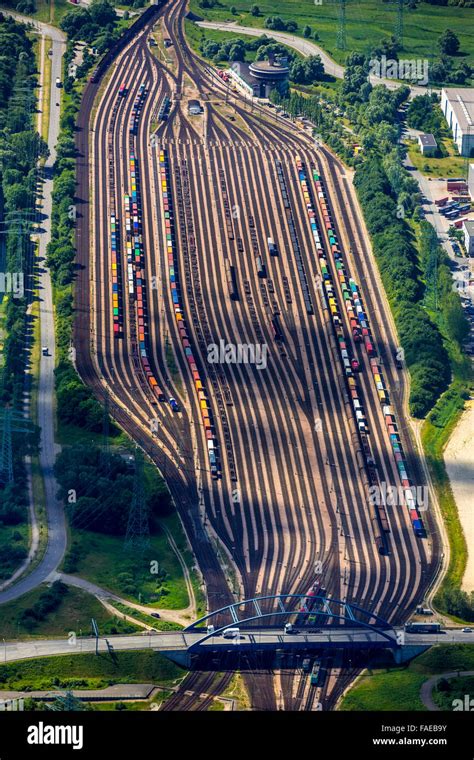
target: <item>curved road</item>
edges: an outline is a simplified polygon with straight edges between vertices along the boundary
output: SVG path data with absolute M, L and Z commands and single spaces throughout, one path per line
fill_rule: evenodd
M 433 676 L 423 683 L 420 692 L 420 696 L 421 700 L 427 709 L 431 711 L 441 711 L 441 708 L 434 702 L 432 694 L 434 688 L 439 681 L 443 679 L 449 679 L 467 676 L 474 676 L 474 670 L 466 671 L 459 671 L 459 670 L 440 674 Z
M 319 46 L 312 42 L 289 33 L 274 31 L 267 29 L 242 26 L 234 22 L 216 22 L 200 21 L 197 25 L 204 28 L 243 34 L 251 36 L 260 36 L 264 34 L 294 49 L 304 57 L 320 55 L 326 74 L 341 80 L 344 76 L 345 67 L 337 63 Z M 396 89 L 403 84 L 393 80 L 385 79 L 370 75 L 369 80 L 373 86 L 382 84 L 391 89 Z M 426 94 L 428 88 L 409 84 L 412 97 Z

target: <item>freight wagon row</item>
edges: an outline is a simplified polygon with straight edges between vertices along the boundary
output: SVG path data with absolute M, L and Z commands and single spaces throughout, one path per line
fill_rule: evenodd
M 170 288 L 174 311 L 183 348 L 193 379 L 199 403 L 203 423 L 205 431 L 211 475 L 216 480 L 219 475 L 219 469 L 217 455 L 217 442 L 210 416 L 210 406 L 208 402 L 200 373 L 195 359 L 193 355 L 186 324 L 184 319 L 178 284 L 178 274 L 174 235 L 173 208 L 167 151 L 160 148 L 159 164 L 162 200 L 164 215 L 166 242 L 166 251 Z
M 293 251 L 296 260 L 298 275 L 307 314 L 312 315 L 314 312 L 313 306 L 309 290 L 302 256 L 297 237 L 293 214 L 291 208 L 281 161 L 276 161 L 277 175 L 281 193 L 284 203 L 290 234 Z
M 141 234 L 138 234 L 138 229 L 134 228 L 136 223 L 138 228 L 138 215 L 133 208 L 132 200 L 129 195 L 124 195 L 126 240 L 127 272 L 128 291 L 131 298 L 135 298 L 135 269 L 141 269 L 142 265 L 142 247 Z
M 299 156 L 296 156 L 296 164 L 301 187 L 310 223 L 313 238 L 318 256 L 322 277 L 322 285 L 326 307 L 329 309 L 336 338 L 336 346 L 343 366 L 349 392 L 348 401 L 352 407 L 364 452 L 358 452 L 361 458 L 360 465 L 368 475 L 369 483 L 378 482 L 374 466 L 369 468 L 369 460 L 373 461 L 367 439 L 367 424 L 355 378 L 354 373 L 359 367 L 357 360 L 352 358 L 345 340 L 344 332 L 340 316 L 332 278 L 327 263 L 313 205 L 312 196 L 308 183 L 305 167 Z M 380 510 L 377 504 L 370 504 L 370 512 L 375 542 L 379 553 L 384 554 L 388 553 L 386 535 L 390 530 L 385 510 Z M 327 228 L 328 232 L 332 235 L 332 228 Z M 347 299 L 343 300 L 347 309 Z
M 168 95 L 165 95 L 159 109 L 158 114 L 158 120 L 161 121 L 167 120 L 169 112 L 171 105 L 171 101 Z
M 113 107 L 108 128 L 107 149 L 109 180 L 109 231 L 112 286 L 112 313 L 114 338 L 123 338 L 123 319 L 122 266 L 120 248 L 119 223 L 115 206 L 114 142 L 113 138 L 117 115 L 121 100 L 117 98 Z
M 324 290 L 325 300 L 330 312 L 336 335 L 338 347 L 348 385 L 358 429 L 362 432 L 367 432 L 367 425 L 360 401 L 354 374 L 360 368 L 357 360 L 351 356 L 349 348 L 346 343 L 331 275 L 327 263 L 312 201 L 305 168 L 300 158 L 296 156 L 297 170 L 310 223 L 312 234 L 319 260 L 322 277 L 322 286 Z M 344 297 L 344 302 L 347 308 L 348 301 Z M 340 268 L 337 275 L 340 276 Z
M 388 392 L 371 334 L 369 322 L 357 285 L 353 278 L 346 276 L 343 258 L 334 227 L 325 191 L 320 177 L 317 170 L 313 168 L 313 178 L 321 212 L 323 217 L 328 241 L 338 274 L 339 283 L 354 341 L 359 342 L 363 341 L 369 361 L 380 404 L 384 413 L 384 417 L 399 475 L 404 491 L 406 505 L 408 509 L 414 532 L 418 536 L 425 536 L 424 527 L 416 506 L 407 473 L 407 469 L 395 417 L 389 405 L 390 401 Z M 386 409 L 390 409 L 390 414 L 385 414 Z
M 219 171 L 219 176 L 221 196 L 222 203 L 224 207 L 224 213 L 226 228 L 227 235 L 229 240 L 234 240 L 234 228 L 232 220 L 231 208 L 227 190 L 227 186 L 225 178 L 225 173 L 222 167 Z
M 144 100 L 146 96 L 146 90 L 145 85 L 146 84 L 142 83 L 139 88 L 137 96 L 134 103 L 131 115 L 130 124 L 129 128 L 132 135 L 136 135 L 140 116 Z
M 148 318 L 146 285 L 144 274 L 144 254 L 141 235 L 142 227 L 140 200 L 139 172 L 135 146 L 135 131 L 130 130 L 129 139 L 130 150 L 129 167 L 130 195 L 124 195 L 127 262 L 127 277 L 130 306 L 130 324 L 132 344 L 138 341 L 137 350 L 144 376 L 153 396 L 159 401 L 167 400 L 151 368 L 150 363 L 148 340 Z M 141 84 L 136 102 L 144 97 L 145 91 L 145 85 Z M 140 111 L 138 110 L 135 118 L 137 127 Z

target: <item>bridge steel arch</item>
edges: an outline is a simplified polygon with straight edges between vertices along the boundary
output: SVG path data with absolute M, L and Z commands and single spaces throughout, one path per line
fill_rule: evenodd
M 280 616 L 305 615 L 309 616 L 317 614 L 327 617 L 350 622 L 353 626 L 359 626 L 381 635 L 394 647 L 399 646 L 396 633 L 392 625 L 376 614 L 368 611 L 358 605 L 321 595 L 310 598 L 318 602 L 322 607 L 317 609 L 305 609 L 304 603 L 301 609 L 287 609 L 285 603 L 289 600 L 297 600 L 304 601 L 308 599 L 308 594 L 280 594 L 257 597 L 233 603 L 205 615 L 184 629 L 184 632 L 199 632 L 201 624 L 217 619 L 219 615 L 229 614 L 231 618 L 230 622 L 216 628 L 211 632 L 203 632 L 203 636 L 189 647 L 190 652 L 212 637 L 223 632 L 229 628 L 238 627 L 254 621 L 270 617 Z M 246 617 L 240 618 L 238 614 L 241 608 L 252 604 L 255 613 Z M 268 612 L 262 611 L 261 603 L 268 600 L 275 602 L 277 608 Z M 372 623 L 357 619 L 356 613 L 376 622 Z M 338 614 L 331 605 L 339 605 L 344 614 Z M 343 632 L 343 627 L 338 627 L 339 632 Z

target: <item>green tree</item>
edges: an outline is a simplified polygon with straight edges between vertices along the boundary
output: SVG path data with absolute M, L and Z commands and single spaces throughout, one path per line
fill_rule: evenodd
M 438 43 L 440 50 L 442 54 L 451 56 L 456 54 L 459 50 L 460 44 L 459 39 L 455 33 L 451 29 L 447 28 L 439 38 Z

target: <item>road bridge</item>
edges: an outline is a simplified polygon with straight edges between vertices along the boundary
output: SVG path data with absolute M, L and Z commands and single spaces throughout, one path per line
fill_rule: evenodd
M 366 650 L 385 649 L 392 652 L 396 662 L 406 661 L 433 644 L 474 643 L 474 631 L 465 632 L 461 629 L 443 629 L 436 633 L 414 633 L 405 631 L 403 627 L 394 627 L 378 616 L 358 606 L 320 595 L 311 599 L 303 595 L 277 595 L 250 599 L 226 606 L 199 619 L 182 631 L 159 632 L 155 631 L 137 635 L 117 635 L 99 639 L 99 651 L 154 649 L 179 664 L 189 668 L 196 656 L 212 655 L 218 657 L 235 653 L 269 654 L 296 653 L 300 654 L 340 649 Z M 73 638 L 20 642 L 3 642 L 0 658 L 5 662 L 56 655 L 77 654 L 95 651 L 97 640 L 93 637 Z M 291 621 L 295 625 L 292 633 L 285 633 L 284 623 Z M 238 629 L 240 633 L 231 639 L 227 629 Z

